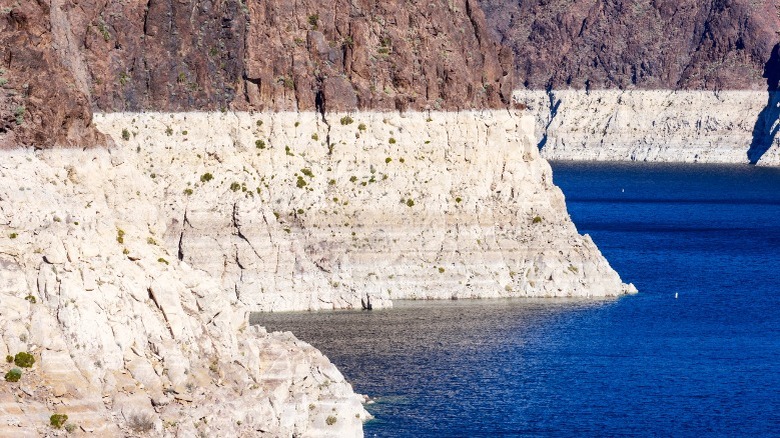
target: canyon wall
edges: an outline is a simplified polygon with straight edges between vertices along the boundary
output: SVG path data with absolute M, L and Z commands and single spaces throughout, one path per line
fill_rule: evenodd
M 515 100 L 528 107 L 535 117 L 537 133 L 536 140 L 544 158 L 554 160 L 676 162 L 703 163 L 749 163 L 772 166 L 780 166 L 780 136 L 776 135 L 780 127 L 780 92 L 740 91 L 661 91 L 639 90 L 630 91 L 608 90 L 582 91 L 578 90 L 542 91 L 516 90 Z

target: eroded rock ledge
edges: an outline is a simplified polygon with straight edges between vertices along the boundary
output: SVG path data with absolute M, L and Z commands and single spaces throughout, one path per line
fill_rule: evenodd
M 35 435 L 49 431 L 48 415 L 63 412 L 79 430 L 117 437 L 149 427 L 155 435 L 190 436 L 200 432 L 215 436 L 259 435 L 356 436 L 367 415 L 347 381 L 322 354 L 288 334 L 271 334 L 247 325 L 247 311 L 359 308 L 370 299 L 374 308 L 391 305 L 391 298 L 465 298 L 509 296 L 615 296 L 633 290 L 622 283 L 590 239 L 579 235 L 568 217 L 561 192 L 552 183 L 550 168 L 538 155 L 532 135 L 533 119 L 505 111 L 450 113 L 364 113 L 321 116 L 315 113 L 191 113 L 101 114 L 95 119 L 98 127 L 118 140 L 112 149 L 3 151 L 0 163 L 0 356 L 30 350 L 38 362 L 17 384 L 0 384 L 0 435 Z

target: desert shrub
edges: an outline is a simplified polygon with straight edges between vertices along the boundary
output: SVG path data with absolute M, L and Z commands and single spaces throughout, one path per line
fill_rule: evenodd
M 161 257 L 160 259 L 159 257 L 157 261 L 166 265 L 169 265 L 169 262 L 165 259 Z
M 146 432 L 151 431 L 154 427 L 154 418 L 150 414 L 146 413 L 137 413 L 135 414 L 131 414 L 128 420 L 128 426 L 136 432 Z
M 188 196 L 192 195 L 193 194 L 193 190 L 189 188 L 187 188 L 184 190 L 184 194 Z
M 389 144 L 396 144 L 396 139 L 392 137 L 390 138 L 389 139 Z
M 22 371 L 18 368 L 14 368 L 10 370 L 5 374 L 5 380 L 9 382 L 18 382 L 20 379 L 22 375 Z
M 302 174 L 303 174 L 311 178 L 315 177 L 314 176 L 313 172 L 308 168 L 304 168 L 300 170 Z
M 354 121 L 351 117 L 347 116 L 345 116 L 340 119 L 340 124 L 345 126 L 353 123 Z
M 117 239 L 116 237 L 117 242 L 121 244 L 124 243 L 124 237 L 125 233 L 124 230 L 120 229 L 117 229 Z
M 358 126 L 358 130 L 361 131 L 366 131 L 367 127 L 364 123 L 360 123 Z
M 33 295 L 29 294 L 25 297 L 25 301 L 26 300 L 32 304 L 36 304 L 37 303 L 37 299 Z
M 317 133 L 313 133 L 311 137 L 312 140 L 317 141 L 319 140 L 319 137 Z
M 121 135 L 122 139 L 126 141 L 130 139 L 130 133 L 127 129 L 123 129 Z
M 50 425 L 55 428 L 58 429 L 62 427 L 67 421 L 68 420 L 68 416 L 64 414 L 53 414 L 50 418 Z
M 256 148 L 260 149 L 264 149 L 266 148 L 266 144 L 264 140 L 260 139 L 259 139 L 255 141 Z
M 16 239 L 18 236 L 18 234 L 14 232 L 12 233 L 10 233 L 9 238 L 12 239 Z
M 6 358 L 6 362 L 9 363 L 13 363 L 14 359 L 15 358 L 11 355 L 7 355 Z
M 296 186 L 299 188 L 304 188 L 307 184 L 305 180 L 304 180 L 302 176 L 298 176 L 297 179 Z
M 337 417 L 331 415 L 327 417 L 326 422 L 327 425 L 332 425 L 336 423 L 337 421 Z
M 392 158 L 388 157 L 385 159 L 385 163 L 388 164 L 391 162 L 392 162 Z
M 462 198 L 460 197 L 456 197 L 455 199 L 456 203 L 460 203 L 462 202 Z
M 408 207 L 412 207 L 416 204 L 415 203 L 412 199 L 408 199 L 406 202 L 406 204 Z
M 30 368 L 35 362 L 33 355 L 27 352 L 18 352 L 14 358 L 14 362 L 17 366 L 25 368 Z
M 239 184 L 240 183 L 234 182 L 230 184 L 230 189 L 235 192 L 239 191 L 241 189 L 241 185 Z
M 208 172 L 202 175 L 201 174 L 200 181 L 203 183 L 211 181 L 213 179 L 213 175 L 212 174 Z
M 173 129 L 169 127 L 167 128 L 166 128 L 165 132 L 167 136 L 172 136 L 173 134 Z
M 539 216 L 535 216 L 533 219 L 532 223 L 535 224 L 541 223 L 542 222 L 542 218 Z

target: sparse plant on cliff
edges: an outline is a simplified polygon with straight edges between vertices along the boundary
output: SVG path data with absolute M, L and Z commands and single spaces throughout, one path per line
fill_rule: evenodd
M 212 174 L 207 172 L 202 175 L 201 174 L 200 180 L 203 184 L 204 183 L 211 181 L 213 179 L 213 175 Z
M 97 27 L 104 40 L 104 41 L 109 42 L 111 37 L 105 22 L 101 19 L 102 20 L 98 21 Z
M 313 133 L 311 137 L 312 140 L 317 141 L 319 140 L 319 137 L 317 133 Z
M 10 240 L 11 239 L 16 239 L 18 236 L 19 235 L 15 232 L 11 233 L 9 235 Z
M 161 257 L 156 260 L 160 263 L 162 263 L 166 265 L 169 265 L 169 262 L 165 259 Z
M 358 126 L 358 130 L 361 131 L 366 131 L 367 127 L 364 123 L 360 123 Z
M 166 135 L 168 136 L 172 136 L 173 134 L 173 129 L 171 127 L 167 127 L 165 131 Z
M 542 218 L 538 215 L 534 217 L 532 222 L 533 224 L 537 224 L 542 222 Z
M 126 141 L 130 139 L 130 133 L 127 129 L 123 129 L 121 135 L 122 139 Z
M 121 229 L 117 229 L 117 237 L 116 239 L 118 243 L 123 244 L 124 242 L 125 231 Z
M 22 125 L 24 122 L 24 116 L 26 112 L 26 108 L 23 106 L 17 106 L 14 111 L 16 125 Z
M 407 199 L 409 200 L 406 200 L 406 205 L 409 207 L 413 207 L 415 204 L 414 200 L 411 199 Z
M 53 414 L 50 418 L 50 424 L 53 428 L 58 429 L 62 428 L 62 427 L 67 421 L 68 420 L 68 416 L 64 414 Z
M 355 183 L 357 181 L 357 177 L 353 175 L 349 179 L 349 181 Z
M 123 86 L 127 84 L 127 82 L 129 82 L 131 78 L 130 75 L 127 74 L 127 72 L 121 72 L 119 76 L 119 82 L 121 86 Z
M 293 79 L 286 76 L 282 76 L 277 79 L 277 82 L 284 86 L 282 87 L 292 90 L 294 90 L 295 86 L 294 80 Z
M 7 355 L 6 358 L 6 362 L 9 363 L 13 363 L 14 359 L 15 358 L 11 355 Z
M 445 272 L 445 268 L 443 267 L 439 267 L 438 270 L 439 273 L 443 273 Z
M 311 26 L 313 31 L 314 30 L 318 30 L 318 26 L 319 16 L 318 14 L 313 14 L 308 17 L 308 22 Z
M 234 182 L 230 184 L 230 189 L 235 192 L 239 191 L 241 189 L 241 185 L 239 184 L 240 183 Z
M 297 179 L 296 185 L 298 188 L 302 188 L 306 187 L 307 183 L 303 178 L 302 176 L 298 176 Z
M 20 379 L 22 375 L 22 371 L 18 368 L 13 368 L 6 373 L 4 377 L 6 381 L 11 382 L 18 382 Z
M 193 194 L 193 190 L 190 188 L 185 188 L 183 192 L 185 195 L 190 196 Z
M 340 119 L 340 124 L 345 126 L 353 123 L 354 121 L 351 117 L 347 116 L 345 116 Z
M 328 425 L 332 425 L 336 423 L 338 418 L 332 415 L 326 418 L 326 424 Z
M 392 158 L 388 157 L 385 159 L 385 163 L 388 164 L 391 162 L 392 162 Z
M 133 431 L 141 433 L 151 431 L 154 427 L 154 420 L 152 416 L 146 413 L 134 413 L 136 414 L 131 414 L 128 420 L 128 425 Z
M 301 168 L 301 173 L 310 178 L 314 178 L 314 175 L 310 168 L 304 168 L 302 170 Z
M 462 202 L 462 198 L 460 197 L 456 197 L 455 199 L 456 203 L 460 203 Z
M 36 304 L 37 302 L 37 298 L 30 294 L 29 293 L 26 297 L 25 295 L 25 300 L 26 300 L 32 304 Z
M 72 423 L 68 423 L 64 425 L 65 430 L 69 433 L 73 433 L 76 429 L 77 427 L 78 426 Z
M 259 149 L 264 149 L 266 148 L 266 144 L 264 140 L 260 139 L 259 139 L 255 141 L 256 148 Z
M 390 138 L 389 139 L 389 144 L 396 144 L 396 139 L 392 137 Z
M 287 156 L 294 156 L 294 155 L 291 151 L 290 147 L 287 144 L 285 147 L 285 152 Z
M 0 77 L 0 87 L 4 87 L 8 82 L 8 79 Z
M 158 245 L 157 241 L 152 237 L 151 236 L 147 238 L 147 243 L 151 245 Z
M 24 368 L 28 368 L 32 367 L 35 362 L 33 355 L 27 352 L 20 352 L 15 355 L 14 360 L 15 365 Z
M 571 264 L 568 268 L 569 271 L 576 274 L 577 272 L 578 274 L 578 268 L 572 265 Z

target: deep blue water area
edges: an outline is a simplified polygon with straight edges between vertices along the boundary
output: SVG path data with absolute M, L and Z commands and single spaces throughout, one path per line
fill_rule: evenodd
M 780 436 L 780 170 L 743 166 L 553 163 L 554 180 L 566 194 L 568 209 L 580 232 L 589 234 L 625 282 L 633 282 L 641 293 L 616 300 L 491 300 L 440 302 L 398 302 L 395 309 L 384 311 L 257 315 L 255 320 L 271 329 L 290 330 L 326 353 L 358 390 L 377 400 L 367 407 L 377 418 L 364 426 L 367 437 L 601 436 Z

